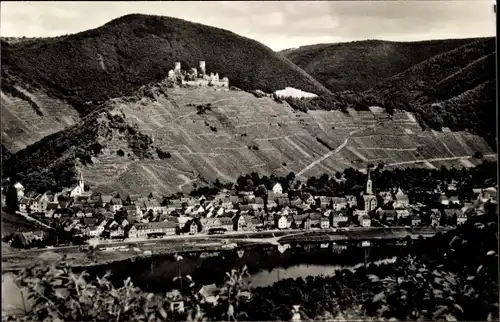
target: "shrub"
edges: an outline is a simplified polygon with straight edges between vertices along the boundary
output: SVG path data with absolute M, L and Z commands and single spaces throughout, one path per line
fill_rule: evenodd
M 225 283 L 218 295 L 219 299 L 216 307 L 206 302 L 204 297 L 199 291 L 200 286 L 195 283 L 189 275 L 175 277 L 174 281 L 182 279 L 188 287 L 183 294 L 177 292 L 185 303 L 186 312 L 178 312 L 171 310 L 170 304 L 177 299 L 167 296 L 163 296 L 144 292 L 134 285 L 129 278 L 124 281 L 122 286 L 115 287 L 109 280 L 109 274 L 92 280 L 86 272 L 79 274 L 75 273 L 63 262 L 58 264 L 46 265 L 38 265 L 23 271 L 16 277 L 16 282 L 28 291 L 28 299 L 33 300 L 33 306 L 30 311 L 20 315 L 13 315 L 6 317 L 7 321 L 143 321 L 160 321 L 183 320 L 191 321 L 236 319 L 246 316 L 239 308 L 248 300 L 243 292 L 249 291 L 249 286 L 242 280 L 248 274 L 245 266 L 240 270 L 233 270 L 227 274 Z
M 171 158 L 171 156 L 170 152 L 165 152 L 159 148 L 157 148 L 156 151 L 157 154 L 160 159 L 166 159 Z

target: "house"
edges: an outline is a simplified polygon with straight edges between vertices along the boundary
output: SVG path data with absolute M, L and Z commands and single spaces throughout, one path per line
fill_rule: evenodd
M 125 200 L 126 204 L 130 205 L 134 205 L 138 200 L 141 197 L 138 195 L 128 195 Z
M 212 285 L 205 285 L 200 289 L 199 293 L 202 297 L 206 303 L 213 305 L 217 304 L 218 298 L 219 300 L 218 290 L 217 286 L 214 284 L 210 284 Z
M 448 206 L 449 204 L 449 200 L 447 196 L 443 194 L 438 198 L 438 202 L 443 205 Z
M 119 225 L 120 226 L 112 227 L 114 228 L 110 230 L 110 238 L 114 238 L 125 237 L 125 233 L 123 227 Z
M 231 218 L 229 217 L 221 217 L 219 218 L 220 222 L 221 228 L 225 229 L 227 231 L 233 231 L 233 223 Z
M 80 173 L 80 177 L 78 181 L 77 185 L 70 189 L 70 197 L 73 197 L 71 198 L 77 197 L 83 195 L 84 191 L 84 182 L 82 173 Z
M 451 196 L 449 199 L 449 204 L 452 205 L 456 205 L 460 204 L 460 201 L 458 197 L 456 196 Z
M 279 183 L 277 183 L 273 185 L 272 190 L 275 195 L 279 195 L 283 194 L 283 190 L 281 184 Z
M 175 235 L 178 224 L 172 221 L 163 222 L 163 221 L 161 222 L 137 223 L 132 225 L 128 232 L 129 238 L 144 237 L 153 234 Z
M 185 233 L 189 233 L 191 235 L 196 234 L 203 231 L 203 225 L 200 219 L 196 218 L 190 218 L 186 221 L 185 222 L 184 221 L 186 217 L 179 217 L 179 227 L 182 225 L 182 229 L 181 231 Z M 184 224 L 183 225 L 180 222 L 184 222 Z
M 280 206 L 286 206 L 290 205 L 290 201 L 288 197 L 278 197 L 276 200 L 277 204 Z
M 142 212 L 138 204 L 132 204 L 128 205 L 123 205 L 121 209 L 123 211 L 129 215 L 142 215 Z
M 406 217 L 410 216 L 410 212 L 406 209 L 397 209 L 395 210 L 396 214 L 396 218 L 398 219 L 403 218 L 408 218 Z
M 256 197 L 251 201 L 249 202 L 258 206 L 260 206 L 260 208 L 263 208 L 264 206 L 264 199 L 261 197 Z
M 293 207 L 297 207 L 301 205 L 302 205 L 302 200 L 298 197 L 291 197 L 293 198 L 289 199 L 289 205 Z
M 31 231 L 27 232 L 17 232 L 14 234 L 14 238 L 18 238 L 24 247 L 29 246 L 35 242 L 43 240 L 45 238 L 45 234 L 44 231 Z
M 394 223 L 396 220 L 397 216 L 395 211 L 388 211 L 390 212 L 385 212 L 382 217 L 382 220 L 386 223 L 390 225 Z
M 16 188 L 17 196 L 18 200 L 20 200 L 24 197 L 24 193 L 25 189 L 24 187 L 20 182 L 16 182 L 14 185 L 15 190 Z
M 467 221 L 468 217 L 466 213 L 459 213 L 461 214 L 457 214 L 457 225 L 461 225 Z
M 32 212 L 45 212 L 47 207 L 48 199 L 47 193 L 43 193 L 45 194 L 40 194 L 32 200 L 31 205 L 30 203 L 30 208 Z
M 331 199 L 332 201 L 333 210 L 337 211 L 341 211 L 343 209 L 347 208 L 348 204 L 346 198 L 334 197 Z
M 378 203 L 377 198 L 376 196 L 372 194 L 368 195 L 367 194 L 363 194 L 361 197 L 361 202 L 360 207 L 361 205 L 362 209 L 368 211 L 366 212 L 370 212 L 376 209 Z
M 411 217 L 411 226 L 420 226 L 421 224 L 421 218 L 419 216 L 413 215 Z
M 281 215 L 276 216 L 274 225 L 279 229 L 285 229 L 289 228 L 290 224 L 288 220 L 287 215 L 283 214 L 279 214 Z
M 305 226 L 305 222 L 309 215 L 307 214 L 293 214 L 291 220 L 292 222 L 290 226 L 294 228 L 302 228 Z
M 233 225 L 233 230 L 236 231 L 241 231 L 245 230 L 246 226 L 246 221 L 244 216 L 240 214 L 236 214 L 236 215 L 232 217 Z
M 409 206 L 409 200 L 408 195 L 405 194 L 399 187 L 395 195 L 395 201 L 393 204 L 394 209 L 403 208 L 405 208 Z
M 316 202 L 314 198 L 311 194 L 307 194 L 304 199 L 304 203 L 311 205 L 314 205 Z
M 29 208 L 30 210 L 30 205 L 32 201 L 31 199 L 24 197 L 23 196 L 19 202 L 19 211 L 22 212 L 27 212 Z
M 105 207 L 113 200 L 113 196 L 108 194 L 101 194 L 99 197 L 98 203 L 100 207 Z
M 143 209 L 145 209 L 145 212 L 151 211 L 154 213 L 161 213 L 162 211 L 162 207 L 160 203 L 155 199 L 148 199 L 150 200 L 146 200 L 143 204 Z
M 313 213 L 309 213 L 303 222 L 305 224 L 303 224 L 305 229 L 308 230 L 312 228 L 321 228 L 321 221 L 323 217 L 321 214 L 322 213 L 314 212 Z
M 123 208 L 123 203 L 121 199 L 119 198 L 113 198 L 109 204 L 110 208 L 111 211 L 116 212 Z
M 69 208 L 72 202 L 72 200 L 60 200 L 58 201 L 59 205 L 60 210 L 61 209 L 65 209 Z
M 208 232 L 212 229 L 217 229 L 221 228 L 221 223 L 219 218 L 201 218 L 200 221 L 202 224 L 203 228 L 203 232 L 207 233 Z
M 315 201 L 316 201 L 316 206 L 322 209 L 324 209 L 328 208 L 330 204 L 331 198 L 324 196 L 320 196 L 318 197 L 317 197 Z
M 371 220 L 369 216 L 365 214 L 366 215 L 360 215 L 362 216 L 358 217 L 359 224 L 363 227 L 370 227 L 371 225 Z
M 446 220 L 448 224 L 455 225 L 457 224 L 458 218 L 462 213 L 461 212 L 459 209 L 444 209 L 444 215 L 446 216 Z
M 255 216 L 245 215 L 241 216 L 244 218 L 245 224 L 243 230 L 252 231 L 258 228 L 262 228 L 263 227 L 263 223 L 261 219 Z
M 355 209 L 353 213 L 354 217 L 356 217 L 356 218 L 361 216 L 366 215 L 368 214 L 366 210 Z
M 326 229 L 330 228 L 330 222 L 329 218 L 323 217 L 320 220 L 320 228 L 322 229 Z
M 393 200 L 392 193 L 389 191 L 381 191 L 380 193 L 379 191 L 379 196 L 380 196 L 384 205 L 388 204 Z
M 357 205 L 357 200 L 355 196 L 351 195 L 346 195 L 345 198 L 347 203 L 349 207 L 353 207 Z
M 348 218 L 346 214 L 342 212 L 336 212 L 336 211 L 331 213 L 329 218 L 330 218 L 332 228 L 333 227 L 338 227 L 344 225 L 340 223 L 346 223 L 348 222 Z
M 480 189 L 480 191 L 478 195 L 478 201 L 485 203 L 491 200 L 492 202 L 497 200 L 497 191 L 495 187 L 489 187 L 491 188 L 484 189 Z
M 86 235 L 92 237 L 96 237 L 101 235 L 104 231 L 105 227 L 108 222 L 107 220 L 104 220 L 99 223 L 100 224 L 90 226 L 86 229 L 84 231 L 84 235 Z

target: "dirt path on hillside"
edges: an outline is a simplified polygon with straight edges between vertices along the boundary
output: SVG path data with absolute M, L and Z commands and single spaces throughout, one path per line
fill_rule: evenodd
M 314 161 L 307 166 L 296 174 L 296 177 L 298 177 L 305 173 L 307 171 L 311 169 L 315 166 L 328 158 L 334 154 L 335 154 L 342 150 L 347 144 L 350 138 L 355 134 L 366 129 L 367 128 L 362 128 L 364 129 L 358 129 L 350 132 L 348 136 L 345 139 L 343 143 L 334 150 L 330 151 L 324 155 L 320 158 Z
M 440 161 L 461 160 L 467 160 L 472 158 L 472 156 L 458 156 L 454 157 L 437 158 L 429 159 L 425 159 L 410 161 L 401 162 L 386 164 L 386 166 L 395 166 L 402 165 L 419 163 L 424 162 L 436 162 Z M 493 157 L 497 155 L 495 154 L 487 154 L 489 155 L 484 155 L 484 157 Z

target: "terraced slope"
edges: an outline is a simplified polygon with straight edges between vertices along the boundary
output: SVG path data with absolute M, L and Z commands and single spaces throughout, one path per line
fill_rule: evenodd
M 37 90 L 33 90 L 29 91 L 18 86 L 17 89 L 23 97 L 17 97 L 9 93 L 1 91 L 1 124 L 2 128 L 1 139 L 4 146 L 9 152 L 14 153 L 39 140 L 46 136 L 64 129 L 78 122 L 80 119 L 79 113 L 69 104 L 63 101 L 47 96 L 43 91 Z
M 398 111 L 392 116 L 382 111 L 366 112 L 349 111 L 349 115 L 336 111 L 311 111 L 307 113 L 297 112 L 285 103 L 279 103 L 269 98 L 259 98 L 242 91 L 218 91 L 210 88 L 200 89 L 166 88 L 155 87 L 152 95 L 143 96 L 139 99 L 131 98 L 114 99 L 95 119 L 86 119 L 84 125 L 77 125 L 50 138 L 36 150 L 19 154 L 16 164 L 22 163 L 48 146 L 55 151 L 57 146 L 66 146 L 69 139 L 73 142 L 86 142 L 84 146 L 90 146 L 93 139 L 103 147 L 99 152 L 91 156 L 91 163 L 77 165 L 90 185 L 104 191 L 114 190 L 124 194 L 154 191 L 165 194 L 190 190 L 193 185 L 218 178 L 222 181 L 235 180 L 239 175 L 255 171 L 261 174 L 285 175 L 292 171 L 302 177 L 318 176 L 326 172 L 330 173 L 349 167 L 364 168 L 370 163 L 384 162 L 388 167 L 407 166 L 434 168 L 442 165 L 473 166 L 480 162 L 470 157 L 478 150 L 488 158 L 496 157 L 482 138 L 465 132 L 447 133 L 423 131 L 410 113 Z M 152 156 L 148 159 L 140 159 L 135 155 L 125 134 L 129 125 L 136 126 L 137 132 L 147 135 L 150 139 L 143 139 L 143 148 Z M 62 149 L 56 160 L 68 160 L 75 157 L 74 151 L 83 148 L 76 146 L 68 151 Z M 170 153 L 170 158 L 159 159 L 155 149 Z M 198 105 L 211 104 L 211 108 L 200 115 Z M 55 160 L 47 159 L 43 167 L 50 169 Z M 124 119 L 120 126 L 112 125 L 114 119 Z M 87 138 L 78 140 L 78 135 Z M 90 133 L 89 128 L 97 129 Z

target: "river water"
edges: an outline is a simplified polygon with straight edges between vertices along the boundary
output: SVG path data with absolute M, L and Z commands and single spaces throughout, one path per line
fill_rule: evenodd
M 364 263 L 366 254 L 370 263 L 393 258 L 406 250 L 402 246 L 383 242 L 373 244 L 368 254 L 363 249 L 355 245 L 340 245 L 331 243 L 299 243 L 282 245 L 256 246 L 213 252 L 193 252 L 181 254 L 182 260 L 178 261 L 171 255 L 143 258 L 87 269 L 90 274 L 101 276 L 109 270 L 112 274 L 111 279 L 116 286 L 121 286 L 126 278 L 130 276 L 135 284 L 145 291 L 157 293 L 163 293 L 177 287 L 172 279 L 180 274 L 185 275 L 189 274 L 197 284 L 205 285 L 212 284 L 221 285 L 224 281 L 225 273 L 234 268 L 238 269 L 246 265 L 250 274 L 249 281 L 253 287 L 261 287 L 271 285 L 281 279 L 323 275 L 332 275 L 338 270 L 345 268 L 354 268 Z M 19 290 L 13 281 L 13 274 L 4 274 L 2 282 L 3 307 L 20 308 L 26 305 L 23 301 Z

